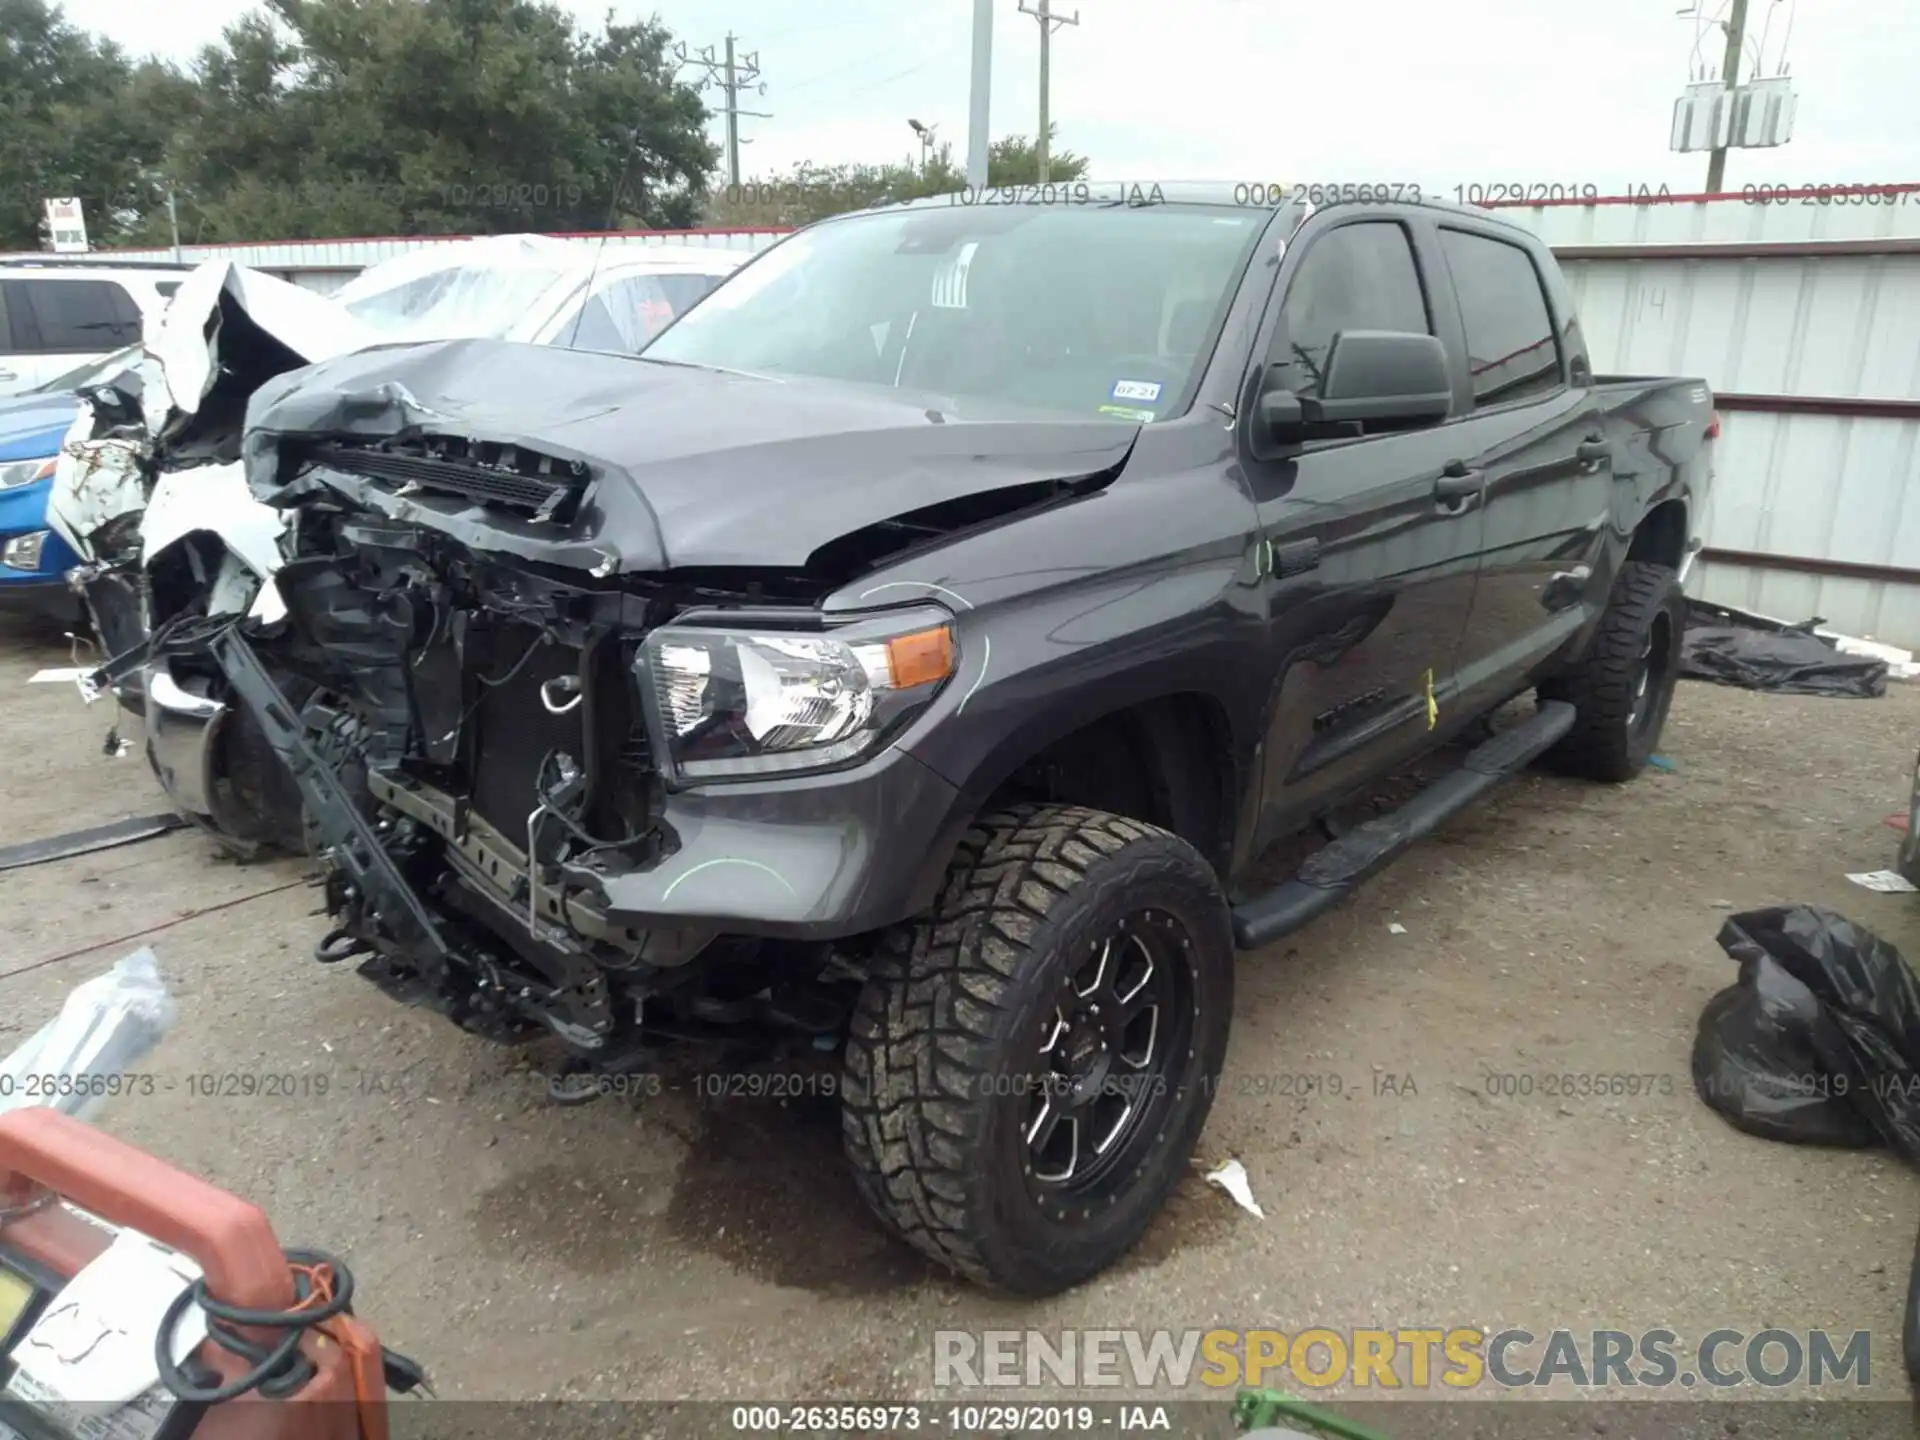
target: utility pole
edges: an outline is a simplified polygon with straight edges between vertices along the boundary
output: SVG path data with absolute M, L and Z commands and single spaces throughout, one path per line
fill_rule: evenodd
M 1080 23 L 1077 9 L 1071 17 L 1053 15 L 1049 8 L 1050 0 L 1040 0 L 1036 8 L 1029 8 L 1025 0 L 1020 0 L 1020 12 L 1035 16 L 1040 26 L 1039 91 L 1039 131 L 1036 143 L 1038 182 L 1044 184 L 1049 180 L 1049 155 L 1050 123 L 1049 108 L 1050 40 L 1053 30 L 1059 26 Z
M 988 177 L 988 157 L 990 146 L 989 123 L 992 34 L 992 0 L 974 0 L 974 16 L 967 167 L 967 186 L 974 191 L 986 189 Z
M 738 187 L 740 183 L 737 95 L 738 84 L 735 51 L 735 37 L 730 31 L 725 38 L 725 74 L 727 155 L 730 186 Z
M 718 87 L 725 96 L 724 113 L 729 184 L 736 191 L 741 183 L 739 152 L 740 141 L 738 121 L 740 117 L 773 118 L 770 114 L 739 109 L 740 90 L 756 85 L 759 94 L 765 93 L 756 51 L 737 55 L 735 46 L 737 37 L 730 31 L 725 37 L 723 54 L 717 57 L 711 44 L 690 55 L 683 42 L 673 46 L 673 54 L 680 64 L 698 66 L 706 72 L 695 88 L 702 92 L 711 87 Z
M 1743 53 L 1747 0 L 1732 0 L 1730 17 L 1726 25 L 1727 42 L 1723 67 L 1723 80 L 1727 96 L 1726 102 L 1730 124 L 1739 82 L 1739 75 Z M 1722 192 L 1727 155 L 1727 147 L 1719 147 L 1711 150 L 1705 193 L 1717 194 Z
M 167 208 L 170 225 L 172 258 L 175 262 L 180 262 L 181 255 L 176 198 L 174 188 L 170 184 L 167 191 Z

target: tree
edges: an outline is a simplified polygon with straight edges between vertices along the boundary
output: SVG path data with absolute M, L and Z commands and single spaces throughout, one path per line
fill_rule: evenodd
M 884 165 L 848 164 L 821 166 L 805 161 L 784 175 L 751 180 L 709 193 L 703 215 L 708 225 L 750 228 L 797 226 L 849 211 L 930 196 L 961 192 L 967 187 L 964 166 L 956 163 L 950 142 L 942 142 L 928 153 L 924 164 L 912 158 Z M 1015 134 L 991 143 L 988 158 L 988 185 L 1004 187 L 1034 183 L 1039 169 L 1034 141 Z M 1050 156 L 1050 183 L 1084 179 L 1090 164 L 1087 157 L 1067 152 Z
M 1038 142 L 1021 135 L 1014 135 L 990 143 L 988 158 L 988 183 L 990 187 L 1038 184 Z M 1050 147 L 1058 128 L 1050 124 L 1048 131 L 1050 146 L 1048 175 L 1049 183 L 1070 182 L 1085 179 L 1090 163 L 1088 158 L 1070 151 L 1056 151 Z
M 202 241 L 390 234 L 592 230 L 609 227 L 682 227 L 691 224 L 718 154 L 703 132 L 708 114 L 694 89 L 676 81 L 665 54 L 670 34 L 651 21 L 584 31 L 551 0 L 270 0 L 201 52 L 194 67 L 195 103 L 185 108 L 167 157 L 183 188 L 183 238 Z
M 184 104 L 191 87 L 178 72 L 156 62 L 132 62 L 112 41 L 97 39 L 71 25 L 45 0 L 0 0 L 0 249 L 34 249 L 41 244 L 44 199 L 77 195 L 85 205 L 90 237 L 96 244 L 118 244 L 136 227 L 142 214 L 164 201 L 165 186 L 159 167 L 169 128 L 168 117 Z

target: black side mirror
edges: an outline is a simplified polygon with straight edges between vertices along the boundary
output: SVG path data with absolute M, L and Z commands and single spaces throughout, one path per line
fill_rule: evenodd
M 1445 419 L 1452 403 L 1452 379 L 1444 344 L 1432 335 L 1382 331 L 1344 331 L 1336 335 L 1330 349 L 1320 403 L 1321 418 L 1330 421 L 1376 421 L 1415 422 Z
M 1298 395 L 1279 386 L 1267 389 L 1258 400 L 1259 422 L 1267 437 L 1282 445 L 1356 432 L 1351 428 L 1362 423 L 1381 428 L 1401 427 L 1444 420 L 1452 406 L 1452 378 L 1445 346 L 1434 336 L 1400 332 L 1342 331 L 1333 338 L 1318 394 Z

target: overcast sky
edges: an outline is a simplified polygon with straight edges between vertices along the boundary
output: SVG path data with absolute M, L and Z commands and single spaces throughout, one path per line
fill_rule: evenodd
M 1599 185 L 1604 192 L 1665 183 L 1678 193 L 1702 188 L 1706 157 L 1668 153 L 1671 110 L 1694 61 L 1696 22 L 1676 15 L 1685 0 L 1454 0 L 1443 6 L 1416 0 L 1079 0 L 1079 24 L 1056 31 L 1052 61 L 1056 145 L 1091 155 L 1099 178 L 1399 182 L 1443 192 L 1464 183 Z M 619 19 L 655 14 L 693 49 L 736 33 L 741 52 L 757 51 L 766 90 L 741 102 L 773 118 L 741 120 L 745 175 L 778 175 L 796 162 L 886 161 L 918 152 L 907 118 L 934 124 L 965 158 L 973 0 L 612 0 Z M 1766 30 L 1766 72 L 1788 60 L 1800 100 L 1794 140 L 1782 148 L 1734 152 L 1727 188 L 1755 182 L 1920 181 L 1920 14 L 1900 0 L 1749 0 L 1751 38 Z M 117 0 L 67 0 L 74 21 L 114 35 L 130 49 L 185 59 L 248 7 L 248 0 L 200 0 L 191 8 Z M 995 0 L 992 133 L 1033 133 L 1037 116 L 1038 24 L 1011 0 Z M 608 0 L 561 0 L 587 22 L 604 17 Z M 1724 43 L 1715 31 L 1699 49 L 1717 67 Z

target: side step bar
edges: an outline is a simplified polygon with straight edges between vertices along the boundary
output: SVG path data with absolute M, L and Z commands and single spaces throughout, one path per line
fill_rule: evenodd
M 1575 709 L 1565 702 L 1546 702 L 1524 722 L 1502 732 L 1472 750 L 1457 769 L 1429 785 L 1394 812 L 1363 823 L 1310 857 L 1295 877 L 1233 909 L 1232 918 L 1236 946 L 1243 951 L 1258 948 L 1286 936 L 1335 905 L 1414 842 L 1433 833 L 1446 820 L 1520 771 L 1564 736 L 1574 726 Z

